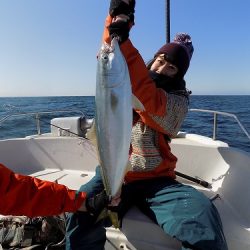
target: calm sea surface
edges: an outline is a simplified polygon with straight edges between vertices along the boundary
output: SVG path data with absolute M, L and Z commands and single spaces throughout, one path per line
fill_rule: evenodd
M 16 137 L 21 137 L 32 134 L 36 134 L 36 125 L 34 116 L 25 117 L 21 115 L 24 112 L 33 112 L 53 110 L 70 110 L 70 112 L 64 113 L 58 113 L 58 116 L 80 116 L 82 111 L 87 118 L 93 118 L 95 110 L 94 96 L 86 97 L 81 96 L 75 97 L 28 97 L 0 98 L 0 139 L 4 139 Z M 231 113 L 236 115 L 247 131 L 250 133 L 250 96 L 197 96 L 191 96 L 190 107 L 192 109 L 196 108 L 214 110 Z M 225 141 L 230 145 L 244 150 L 250 152 L 250 141 L 242 131 L 235 120 L 229 117 L 218 116 L 217 139 Z M 213 129 L 213 116 L 214 115 L 194 112 L 189 112 L 189 113 L 181 129 L 183 131 L 201 134 L 207 136 L 212 137 Z M 49 132 L 50 128 L 49 124 L 51 117 L 48 113 L 40 117 L 42 133 Z M 5 116 L 12 116 L 7 119 L 8 120 L 2 121 Z

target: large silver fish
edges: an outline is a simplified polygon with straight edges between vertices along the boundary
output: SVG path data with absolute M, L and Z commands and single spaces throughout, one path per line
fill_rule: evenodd
M 103 44 L 98 56 L 98 60 L 96 82 L 96 94 L 95 98 L 96 108 L 96 115 L 95 119 L 97 142 L 100 163 L 103 173 L 104 184 L 108 194 L 112 196 L 116 195 L 122 183 L 128 163 L 132 124 L 132 95 L 130 79 L 127 64 L 124 57 L 121 52 L 117 41 L 115 38 L 111 41 L 111 45 Z

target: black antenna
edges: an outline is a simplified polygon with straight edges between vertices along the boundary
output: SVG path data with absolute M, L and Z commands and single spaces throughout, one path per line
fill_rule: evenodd
M 169 43 L 170 41 L 170 0 L 166 0 L 166 14 L 165 12 L 166 18 L 166 42 Z

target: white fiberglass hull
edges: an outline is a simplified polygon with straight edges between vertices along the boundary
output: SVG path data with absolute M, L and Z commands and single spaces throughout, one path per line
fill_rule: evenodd
M 204 137 L 195 135 L 185 135 L 185 134 L 173 140 L 171 144 L 172 150 L 178 158 L 177 171 L 194 177 L 198 177 L 212 184 L 212 189 L 208 189 L 182 178 L 178 177 L 178 180 L 194 186 L 202 192 L 208 197 L 212 199 L 221 216 L 228 245 L 230 250 L 242 249 L 246 250 L 250 250 L 250 212 L 249 208 L 250 200 L 250 154 L 228 147 L 227 144 Z M 29 174 L 44 179 L 58 182 L 64 184 L 73 189 L 77 189 L 83 184 L 90 180 L 94 173 L 95 167 L 98 163 L 95 149 L 88 140 L 82 138 L 72 137 L 58 137 L 47 135 L 0 141 L 0 156 L 1 162 L 16 172 L 24 174 Z M 113 228 L 108 228 L 107 233 L 108 238 L 106 249 L 115 249 L 114 246 L 126 249 L 180 249 L 180 243 L 165 235 L 163 231 L 135 208 L 132 208 L 124 218 L 122 232 Z

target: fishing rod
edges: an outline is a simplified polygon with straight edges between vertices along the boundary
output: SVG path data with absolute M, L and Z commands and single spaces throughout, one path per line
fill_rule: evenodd
M 169 43 L 170 41 L 170 0 L 166 0 L 165 5 L 165 10 L 166 26 L 166 43 Z
M 166 36 L 166 43 L 170 43 L 170 21 L 171 23 L 170 14 L 170 0 L 165 0 L 165 12 Z M 193 177 L 179 172 L 177 171 L 175 171 L 175 174 L 180 177 L 188 180 L 198 184 L 204 187 L 208 188 L 212 188 L 212 185 L 209 183 L 205 181 L 198 178 Z
M 186 179 L 190 181 L 198 184 L 206 188 L 211 189 L 212 187 L 212 185 L 208 182 L 204 180 L 194 177 L 187 175 L 177 171 L 175 171 L 175 174 L 180 177 Z

